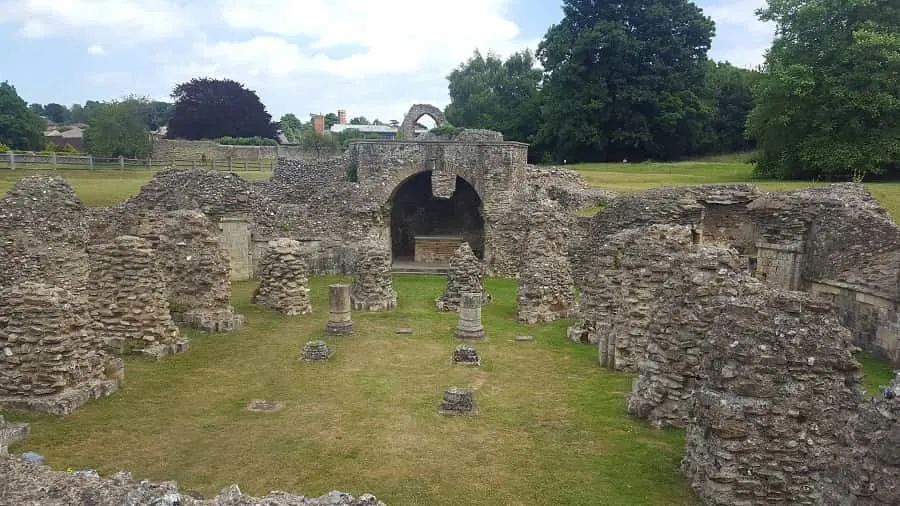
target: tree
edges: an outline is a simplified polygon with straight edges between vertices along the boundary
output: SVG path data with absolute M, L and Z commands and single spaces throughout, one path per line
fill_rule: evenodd
M 241 83 L 227 79 L 195 78 L 190 81 L 176 86 L 171 95 L 175 100 L 174 113 L 168 124 L 168 137 L 190 139 L 214 139 L 222 137 L 256 137 L 275 138 L 275 133 L 271 125 L 271 117 L 255 92 L 246 88 Z
M 304 129 L 304 125 L 298 117 L 292 113 L 289 113 L 282 116 L 279 122 L 279 127 L 289 142 L 294 144 L 299 143 L 302 133 Z
M 43 115 L 44 114 L 44 110 L 42 104 L 36 103 L 31 103 L 33 104 L 29 104 L 28 108 L 32 111 L 39 116 Z
M 338 150 L 338 141 L 330 134 L 319 134 L 311 129 L 305 131 L 302 135 L 300 142 L 301 146 L 306 150 L 315 152 L 316 156 L 319 157 L 324 153 L 332 153 Z
M 372 121 L 372 125 L 380 126 L 384 126 L 385 124 L 379 119 L 377 118 Z
M 71 120 L 70 116 L 70 112 L 66 106 L 55 103 L 50 103 L 43 106 L 43 111 L 47 119 L 55 123 L 67 123 Z
M 712 113 L 709 124 L 710 137 L 706 151 L 720 153 L 730 153 L 754 149 L 755 143 L 746 136 L 746 125 L 748 117 L 754 106 L 752 87 L 759 78 L 759 72 L 736 67 L 726 62 L 718 63 L 710 62 L 708 72 L 708 88 Z
M 142 120 L 143 111 L 139 102 L 132 100 L 124 100 L 105 103 L 95 109 L 91 115 L 84 136 L 85 143 L 88 150 L 93 156 L 108 157 L 115 157 L 122 156 L 130 158 L 142 158 L 148 156 L 152 148 L 148 131 Z
M 757 141 L 761 151 L 757 169 L 760 175 L 784 178 L 862 178 L 869 174 L 884 174 L 900 170 L 900 7 L 895 0 L 770 0 L 767 8 L 759 10 L 760 19 L 776 23 L 776 39 L 766 57 L 766 75 L 755 89 L 756 106 L 749 120 L 750 133 Z
M 355 117 L 350 120 L 348 124 L 355 125 L 368 125 L 370 124 L 368 120 L 363 116 L 358 116 L 360 117 Z
M 485 58 L 477 50 L 470 59 L 453 70 L 448 77 L 451 102 L 445 112 L 448 121 L 455 126 L 474 128 L 483 128 L 502 132 L 507 139 L 532 143 L 540 127 L 540 85 L 543 72 L 535 66 L 536 60 L 530 50 L 512 54 L 505 62 L 490 52 Z
M 4 80 L 0 85 L 0 142 L 12 149 L 27 150 L 36 150 L 41 148 L 45 123 L 34 111 L 30 109 L 25 101 L 18 96 L 15 88 Z
M 338 116 L 333 113 L 329 113 L 324 116 L 324 124 L 325 130 L 329 130 L 333 125 L 338 124 L 339 120 Z
M 551 148 L 557 157 L 570 160 L 675 159 L 697 152 L 709 113 L 702 100 L 708 51 L 715 25 L 696 5 L 687 0 L 638 0 L 627 2 L 608 0 L 564 0 L 564 20 L 550 28 L 539 46 L 538 55 L 544 69 L 542 123 L 538 138 Z

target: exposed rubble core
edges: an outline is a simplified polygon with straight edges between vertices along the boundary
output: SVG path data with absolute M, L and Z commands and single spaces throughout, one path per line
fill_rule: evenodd
M 313 312 L 310 304 L 306 264 L 300 244 L 296 240 L 282 238 L 270 242 L 264 256 L 260 261 L 258 276 L 260 281 L 253 295 L 252 302 L 287 315 L 304 315 Z
M 441 311 L 455 312 L 459 310 L 462 294 L 467 293 L 482 293 L 482 304 L 488 304 L 491 296 L 484 290 L 483 279 L 483 264 L 476 256 L 467 242 L 463 242 L 455 252 L 449 263 L 449 267 L 447 275 L 447 285 L 443 294 L 436 301 L 437 308 Z
M 396 308 L 398 304 L 398 297 L 393 287 L 391 255 L 390 251 L 379 243 L 374 241 L 365 244 L 361 250 L 351 288 L 350 298 L 354 310 L 373 311 L 386 311 Z
M 830 304 L 817 302 L 806 293 L 767 289 L 757 294 L 737 297 L 722 308 L 702 342 L 699 376 L 704 379 L 695 391 L 687 433 L 683 468 L 699 497 L 709 505 L 759 504 L 818 504 L 822 499 L 822 482 L 840 451 L 841 433 L 858 410 L 862 397 L 860 365 L 853 359 L 849 333 L 831 313 Z
M 180 341 L 177 328 L 172 320 L 169 310 L 166 281 L 156 262 L 155 254 L 148 241 L 134 236 L 119 236 L 113 243 L 94 246 L 90 249 L 91 271 L 89 282 L 89 297 L 94 330 L 109 352 L 118 354 L 141 353 L 156 357 L 164 356 L 185 348 L 184 341 Z
M 702 380 L 700 374 L 701 346 L 714 320 L 734 298 L 758 293 L 764 289 L 763 285 L 749 275 L 743 261 L 735 250 L 716 246 L 703 246 L 696 251 L 683 254 L 676 258 L 673 271 L 656 295 L 657 301 L 647 331 L 647 343 L 645 354 L 636 362 L 639 375 L 634 381 L 633 388 L 627 399 L 627 410 L 630 415 L 648 419 L 656 427 L 685 427 L 690 419 L 689 411 L 694 392 Z
M 531 324 L 550 322 L 570 317 L 577 308 L 574 290 L 574 283 L 568 255 L 567 238 L 571 224 L 571 219 L 554 200 L 540 197 L 531 204 L 531 211 L 528 217 L 528 233 L 525 239 L 525 247 L 521 266 L 519 270 L 517 304 L 517 319 L 520 323 Z
M 117 390 L 122 369 L 121 360 L 111 359 L 103 349 L 103 345 L 92 330 L 89 309 L 85 300 L 62 288 L 30 282 L 0 289 L 0 407 L 33 410 L 56 414 L 68 414 L 89 400 L 111 394 Z

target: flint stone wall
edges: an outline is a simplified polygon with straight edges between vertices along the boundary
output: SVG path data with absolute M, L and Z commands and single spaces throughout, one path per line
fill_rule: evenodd
M 89 269 L 86 249 L 89 237 L 87 210 L 70 186 L 63 178 L 54 176 L 31 176 L 19 179 L 14 186 L 0 201 L 0 287 L 30 281 L 62 287 L 78 295 L 82 293 L 86 285 Z
M 482 263 L 476 256 L 467 242 L 463 242 L 454 253 L 450 260 L 447 275 L 447 285 L 443 294 L 435 301 L 439 311 L 458 312 L 463 294 L 468 293 L 482 293 L 482 304 L 489 303 L 490 297 L 484 290 L 483 277 L 484 268 Z
M 830 313 L 830 305 L 817 302 L 805 293 L 767 289 L 758 294 L 737 298 L 726 306 L 715 320 L 702 344 L 700 374 L 705 380 L 695 392 L 691 423 L 688 427 L 683 468 L 701 500 L 710 505 L 773 504 L 819 504 L 822 499 L 822 482 L 829 472 L 840 449 L 841 432 L 854 415 L 862 398 L 860 366 L 853 358 L 849 332 Z
M 666 225 L 654 225 L 647 227 L 630 229 L 606 238 L 592 246 L 595 257 L 582 288 L 579 323 L 568 332 L 571 340 L 598 344 L 600 366 L 618 370 L 635 371 L 646 352 L 651 319 L 659 304 L 659 291 L 676 268 L 679 256 L 692 247 L 692 229 L 688 226 Z
M 83 299 L 62 288 L 30 282 L 0 289 L 0 407 L 37 410 L 57 414 L 68 414 L 88 400 L 111 394 L 118 388 L 118 380 L 107 378 L 107 369 L 114 363 L 103 350 L 103 345 L 91 328 L 89 309 Z
M 90 251 L 91 273 L 89 280 L 89 297 L 94 330 L 108 351 L 119 354 L 145 352 L 155 356 L 168 355 L 180 347 L 177 328 L 172 320 L 169 310 L 166 281 L 156 262 L 155 253 L 148 241 L 134 236 L 120 236 L 112 243 L 92 247 Z
M 153 160 L 162 160 L 193 161 L 199 164 L 205 160 L 208 165 L 214 160 L 221 164 L 223 160 L 231 159 L 234 163 L 234 169 L 238 168 L 240 161 L 274 160 L 278 158 L 293 159 L 305 159 L 314 158 L 318 156 L 315 152 L 292 145 L 264 146 L 244 146 L 219 144 L 213 141 L 202 140 L 154 139 L 151 156 Z
M 686 427 L 690 419 L 689 412 L 694 391 L 704 380 L 700 373 L 701 347 L 714 320 L 735 298 L 759 293 L 764 288 L 761 283 L 750 276 L 744 261 L 735 250 L 717 246 L 703 246 L 696 251 L 682 254 L 675 259 L 673 272 L 657 294 L 656 310 L 653 314 L 648 329 L 648 342 L 644 356 L 637 363 L 639 375 L 634 381 L 632 390 L 627 399 L 627 412 L 634 416 L 647 419 L 656 427 Z
M 580 174 L 575 171 L 556 167 L 543 168 L 545 167 L 527 166 L 526 171 L 526 176 L 529 192 L 534 193 L 542 190 L 547 192 L 548 196 L 559 203 L 563 208 L 573 211 L 595 207 L 602 207 L 618 195 L 613 192 L 603 189 L 588 186 Z
M 568 256 L 567 239 L 571 223 L 571 216 L 565 212 L 559 204 L 545 196 L 539 196 L 530 206 L 524 252 L 519 270 L 517 301 L 517 319 L 520 323 L 531 324 L 550 322 L 568 318 L 577 310 L 571 267 Z
M 252 299 L 254 304 L 258 304 L 287 315 L 302 315 L 311 313 L 312 309 L 310 304 L 307 274 L 307 268 L 302 249 L 298 242 L 290 239 L 283 238 L 269 242 L 268 248 L 260 262 L 260 266 L 258 274 L 259 282 Z
M 175 499 L 182 506 L 248 506 L 252 505 L 281 506 L 385 506 L 369 493 L 358 497 L 336 491 L 317 498 L 300 496 L 278 491 L 274 491 L 261 498 L 244 495 L 236 485 L 228 486 L 212 499 L 195 499 L 188 495 L 178 493 L 177 483 L 171 481 L 158 483 L 145 480 L 137 481 L 128 473 L 121 472 L 107 477 L 92 477 L 52 470 L 48 467 L 29 464 L 18 459 L 0 457 L 0 475 L 6 479 L 0 489 L 0 504 L 39 504 L 43 506 L 64 506 L 88 504 L 96 506 L 147 505 L 172 505 Z M 159 502 L 168 498 L 170 502 Z
M 351 304 L 354 310 L 371 311 L 386 311 L 396 308 L 398 304 L 398 297 L 392 282 L 392 265 L 391 252 L 383 244 L 376 242 L 369 242 L 363 246 L 355 271 L 350 294 Z

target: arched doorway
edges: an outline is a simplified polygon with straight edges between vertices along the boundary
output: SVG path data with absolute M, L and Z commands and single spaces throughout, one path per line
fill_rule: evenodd
M 391 203 L 391 242 L 393 260 L 403 262 L 411 262 L 417 260 L 417 244 L 420 249 L 419 260 L 429 263 L 445 263 L 447 258 L 439 259 L 455 249 L 461 241 L 467 241 L 478 258 L 484 258 L 484 223 L 481 199 L 472 185 L 457 175 L 455 191 L 450 199 L 434 198 L 431 187 L 431 171 L 418 173 L 401 183 L 394 192 Z M 428 248 L 428 259 L 423 260 L 424 248 Z
M 400 127 L 400 136 L 405 139 L 413 139 L 416 135 L 416 123 L 424 116 L 430 117 L 433 121 L 435 127 L 443 126 L 448 124 L 443 112 L 439 109 L 429 104 L 415 104 L 405 116 L 403 122 Z

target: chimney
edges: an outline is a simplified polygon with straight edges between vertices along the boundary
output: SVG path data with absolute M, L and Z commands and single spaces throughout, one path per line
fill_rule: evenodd
M 320 114 L 312 115 L 312 122 L 314 130 L 317 134 L 322 135 L 325 133 L 325 120 L 324 115 Z
M 340 109 L 337 112 L 338 120 L 338 124 L 344 125 L 347 124 L 347 117 L 346 110 Z

